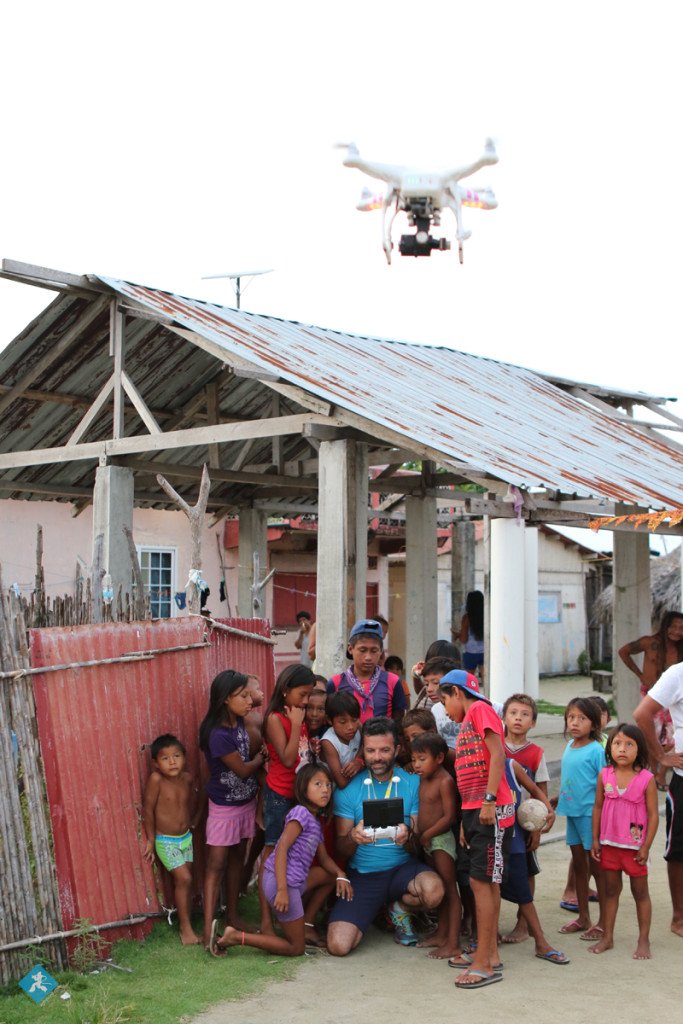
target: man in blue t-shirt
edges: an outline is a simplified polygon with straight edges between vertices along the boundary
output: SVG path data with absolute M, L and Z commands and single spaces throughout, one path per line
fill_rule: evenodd
M 361 750 L 367 768 L 355 776 L 344 790 L 336 790 L 333 803 L 338 853 L 348 861 L 348 876 L 353 888 L 353 900 L 338 900 L 330 916 L 327 935 L 327 947 L 330 954 L 343 957 L 356 947 L 383 905 L 387 905 L 394 928 L 395 941 L 405 945 L 414 945 L 417 941 L 410 919 L 410 911 L 419 908 L 431 909 L 439 905 L 443 897 L 443 885 L 438 875 L 408 854 L 404 846 L 417 822 L 419 779 L 395 766 L 398 743 L 398 729 L 392 718 L 380 717 L 371 719 L 363 724 Z M 363 800 L 402 797 L 405 817 L 394 840 L 385 838 L 376 840 L 364 833 Z

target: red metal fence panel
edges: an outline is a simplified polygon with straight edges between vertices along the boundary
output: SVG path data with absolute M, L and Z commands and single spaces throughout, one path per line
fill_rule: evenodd
M 209 627 L 200 617 L 141 622 L 104 624 L 31 630 L 31 664 L 35 668 L 114 658 L 140 651 L 165 651 L 145 660 L 64 669 L 34 677 L 37 717 L 53 829 L 60 902 L 65 930 L 73 927 L 76 920 L 86 918 L 97 925 L 160 909 L 152 868 L 142 860 L 141 813 L 142 790 L 150 767 L 145 746 L 161 733 L 174 732 L 187 746 L 188 769 L 199 778 L 198 726 L 207 709 L 209 684 L 218 672 L 230 667 L 259 675 L 267 693 L 272 692 L 274 668 L 271 644 Z M 222 620 L 226 625 L 268 638 L 270 625 L 262 620 Z M 148 928 L 138 925 L 132 932 L 141 936 Z M 167 649 L 207 644 L 190 649 L 171 651 Z M 114 940 L 121 933 L 106 933 Z

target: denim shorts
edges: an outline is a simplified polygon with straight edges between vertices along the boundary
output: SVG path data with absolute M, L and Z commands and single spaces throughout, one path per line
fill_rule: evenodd
M 410 884 L 420 872 L 433 870 L 412 858 L 396 867 L 376 872 L 360 873 L 352 869 L 347 869 L 347 875 L 353 887 L 353 899 L 349 901 L 338 898 L 330 914 L 329 923 L 341 921 L 355 925 L 362 933 L 366 932 L 383 905 L 396 901 L 409 891 Z
M 265 846 L 275 846 L 283 832 L 286 815 L 295 805 L 295 800 L 281 795 L 273 791 L 266 783 L 264 789 L 264 840 Z

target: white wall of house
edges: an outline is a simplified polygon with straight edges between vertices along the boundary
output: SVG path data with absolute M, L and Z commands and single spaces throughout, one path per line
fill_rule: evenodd
M 578 671 L 578 657 L 586 648 L 585 577 L 590 566 L 586 554 L 574 544 L 567 545 L 558 538 L 539 532 L 539 670 L 541 674 L 564 674 Z M 451 552 L 438 556 L 439 613 L 439 638 L 450 639 L 451 591 Z M 478 540 L 475 549 L 475 589 L 484 590 L 484 544 Z

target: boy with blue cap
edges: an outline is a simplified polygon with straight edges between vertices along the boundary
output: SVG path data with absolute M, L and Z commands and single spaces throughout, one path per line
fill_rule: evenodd
M 381 624 L 377 620 L 363 619 L 355 623 L 350 631 L 347 656 L 353 663 L 346 671 L 334 676 L 328 681 L 327 693 L 332 694 L 341 691 L 351 692 L 359 703 L 361 724 L 373 717 L 388 717 L 400 722 L 407 707 L 407 702 L 400 677 L 383 669 L 380 665 L 383 647 L 383 632 Z
M 504 862 L 515 818 L 513 797 L 505 775 L 504 733 L 500 719 L 480 688 L 479 679 L 464 670 L 452 670 L 439 680 L 446 712 L 452 720 L 461 724 L 456 743 L 455 754 L 456 779 L 462 800 L 462 840 L 469 849 L 471 885 L 475 900 L 477 927 L 477 945 L 471 955 L 449 961 L 451 966 L 466 968 L 456 982 L 458 988 L 479 988 L 502 980 L 497 940 Z

